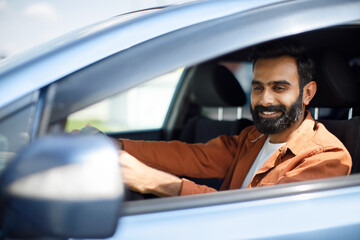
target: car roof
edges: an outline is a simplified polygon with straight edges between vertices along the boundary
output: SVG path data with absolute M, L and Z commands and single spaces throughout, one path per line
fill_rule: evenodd
M 226 0 L 222 1 L 210 0 L 189 3 L 177 6 L 166 8 L 160 11 L 152 11 L 148 14 L 139 16 L 130 20 L 126 20 L 132 14 L 119 16 L 72 32 L 38 47 L 24 53 L 0 61 L 0 107 L 3 107 L 9 103 L 14 101 L 79 69 L 113 54 L 155 37 L 189 26 L 199 23 L 231 15 L 240 12 L 280 2 L 284 2 L 288 0 L 244 0 L 240 1 Z M 132 13 L 138 15 L 138 13 Z

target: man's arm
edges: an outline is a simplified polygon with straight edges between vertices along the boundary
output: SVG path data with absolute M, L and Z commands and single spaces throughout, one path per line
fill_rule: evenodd
M 177 141 L 166 142 L 162 141 L 136 141 L 124 139 L 119 139 L 118 146 L 127 153 L 120 156 L 120 161 L 124 169 L 125 181 L 131 189 L 143 193 L 151 193 L 160 196 L 170 196 L 195 194 L 213 192 L 218 191 L 213 188 L 203 185 L 199 185 L 189 180 L 183 178 L 181 179 L 174 175 L 181 176 L 211 178 L 224 178 L 228 168 L 233 163 L 234 157 L 239 141 L 239 136 L 228 137 L 222 136 L 212 140 L 205 144 L 188 144 Z
M 203 193 L 215 192 L 218 191 L 208 186 L 203 185 L 199 185 L 189 180 L 185 179 L 181 179 L 171 174 L 150 167 L 144 164 L 128 153 L 122 150 L 120 153 L 119 161 L 122 166 L 124 178 L 125 183 L 128 185 L 131 190 L 144 194 L 153 194 L 160 197 L 165 197 L 183 195 L 189 195 Z
M 140 161 L 153 168 L 168 172 L 174 175 L 201 178 L 224 178 L 229 167 L 233 162 L 238 144 L 238 137 L 227 137 L 223 136 L 212 140 L 205 144 L 189 144 L 177 141 L 172 141 L 168 142 L 162 141 L 136 141 L 123 139 L 123 149 Z

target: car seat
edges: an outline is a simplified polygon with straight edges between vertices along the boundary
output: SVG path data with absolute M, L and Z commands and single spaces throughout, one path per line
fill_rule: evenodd
M 321 107 L 340 108 L 349 108 L 350 113 L 348 120 L 320 120 L 330 132 L 339 138 L 348 150 L 352 158 L 353 164 L 351 173 L 360 173 L 360 117 L 352 117 L 351 112 L 352 108 L 360 106 L 360 79 L 356 79 L 353 69 L 351 69 L 348 62 L 344 57 L 337 53 L 329 51 L 325 51 L 316 61 L 317 72 L 316 77 L 316 81 L 318 86 L 318 90 L 314 98 L 310 103 L 310 107 L 320 108 L 321 112 Z
M 222 111 L 224 107 L 237 108 L 239 113 L 241 109 L 246 103 L 246 96 L 240 84 L 233 74 L 225 67 L 216 63 L 206 63 L 196 67 L 195 71 L 192 77 L 192 89 L 191 89 L 196 101 L 201 107 L 214 108 L 218 108 L 218 120 L 212 119 L 207 117 L 198 115 L 190 119 L 183 129 L 180 136 L 180 140 L 189 143 L 204 143 L 212 139 L 221 135 L 236 135 L 240 133 L 242 129 L 253 124 L 250 120 L 241 118 L 241 114 L 238 114 L 237 119 L 233 121 L 223 120 L 222 117 Z

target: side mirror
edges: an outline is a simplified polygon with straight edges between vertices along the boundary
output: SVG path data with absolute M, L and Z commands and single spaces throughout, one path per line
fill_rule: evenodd
M 124 195 L 124 190 L 116 147 L 107 139 L 101 136 L 55 136 L 41 138 L 30 145 L 11 162 L 2 177 L 0 186 L 1 194 L 0 198 L 2 202 L 4 215 L 3 222 L 3 234 L 7 237 L 59 237 L 96 238 L 109 237 L 115 232 Z

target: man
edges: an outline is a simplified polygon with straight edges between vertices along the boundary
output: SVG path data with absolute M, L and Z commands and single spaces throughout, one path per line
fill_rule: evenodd
M 350 173 L 352 163 L 351 157 L 343 144 L 320 123 L 314 121 L 309 112 L 304 110 L 316 93 L 316 84 L 313 80 L 314 72 L 314 63 L 305 53 L 304 49 L 295 45 L 282 42 L 275 42 L 260 48 L 254 60 L 251 100 L 251 109 L 254 125 L 245 129 L 237 136 L 221 136 L 212 140 L 205 144 L 188 144 L 177 141 L 161 142 L 134 141 L 122 139 L 118 141 L 124 150 L 120 156 L 120 162 L 123 166 L 124 176 L 125 181 L 131 189 L 143 193 L 150 193 L 160 196 L 173 196 L 212 192 L 217 190 L 203 185 L 198 185 L 184 178 L 180 179 L 175 175 L 202 178 L 223 178 L 224 180 L 220 190 L 257 187 L 292 182 L 345 175 Z

